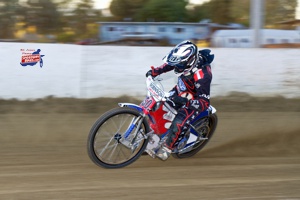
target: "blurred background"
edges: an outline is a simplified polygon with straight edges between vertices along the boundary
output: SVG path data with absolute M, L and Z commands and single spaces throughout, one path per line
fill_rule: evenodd
M 300 97 L 300 70 L 298 66 L 300 51 L 300 8 L 299 0 L 143 0 L 0 0 L 0 57 L 2 77 L 0 86 L 1 98 L 34 99 L 49 96 L 83 98 L 106 97 L 116 97 L 127 94 L 144 98 L 145 92 L 144 75 L 150 66 L 158 66 L 162 64 L 162 59 L 171 49 L 175 45 L 184 40 L 192 40 L 201 48 L 212 48 L 212 52 L 216 55 L 213 65 L 214 74 L 211 95 L 215 96 L 226 95 L 231 92 L 243 92 L 253 95 L 281 95 L 285 97 Z M 22 62 L 21 58 L 38 50 L 42 56 L 39 63 Z M 123 76 L 127 79 L 121 84 L 117 84 Z M 177 78 L 173 78 L 169 85 L 175 84 Z M 173 73 L 169 75 L 174 77 Z
M 300 10 L 299 0 L 171 0 L 0 0 L 0 37 L 1 41 L 57 43 L 69 43 L 87 45 L 115 44 L 120 45 L 158 45 L 162 46 L 173 45 L 185 39 L 193 40 L 200 46 L 229 47 L 275 47 L 280 46 L 299 47 L 300 39 Z M 252 32 L 256 28 L 262 28 L 259 41 Z
M 196 199 L 201 194 L 201 199 L 256 199 L 267 200 L 300 199 L 300 145 L 300 69 L 299 65 L 300 47 L 300 0 L 88 0 L 0 0 L 0 156 L 0 199 L 119 199 L 123 200 L 144 199 Z M 117 107 L 117 102 L 129 102 L 139 104 L 145 96 L 145 73 L 153 66 L 162 65 L 162 59 L 176 43 L 187 39 L 192 40 L 201 48 L 210 48 L 216 57 L 212 64 L 213 78 L 211 88 L 211 103 L 217 110 L 219 124 L 216 133 L 205 149 L 193 158 L 186 160 L 171 159 L 165 162 L 145 156 L 128 168 L 110 171 L 100 169 L 90 161 L 86 152 L 86 142 L 90 128 L 97 118 L 110 108 Z M 39 58 L 33 63 L 23 63 L 22 56 Z M 173 72 L 167 74 L 172 77 L 168 87 L 173 87 L 177 79 Z

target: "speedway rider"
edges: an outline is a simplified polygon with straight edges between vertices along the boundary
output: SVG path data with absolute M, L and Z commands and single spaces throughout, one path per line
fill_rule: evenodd
M 170 156 L 171 152 L 175 150 L 178 144 L 184 136 L 188 128 L 189 121 L 193 119 L 203 111 L 209 108 L 210 102 L 210 86 L 212 78 L 211 66 L 210 65 L 214 58 L 214 54 L 210 54 L 211 50 L 207 49 L 198 51 L 197 46 L 190 41 L 183 41 L 173 48 L 170 52 L 164 59 L 164 64 L 157 68 L 151 67 L 152 69 L 146 73 L 146 77 L 150 75 L 154 77 L 166 72 L 174 70 L 175 74 L 179 74 L 177 85 L 170 91 L 170 101 L 178 108 L 178 112 L 171 125 L 167 137 L 166 143 L 156 152 L 156 156 L 165 161 Z M 190 100 L 187 96 L 192 97 Z

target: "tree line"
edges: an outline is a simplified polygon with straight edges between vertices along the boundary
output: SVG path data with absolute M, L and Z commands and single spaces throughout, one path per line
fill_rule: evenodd
M 112 0 L 110 7 L 110 11 L 113 13 L 112 21 L 118 21 L 128 19 L 135 21 L 167 21 L 198 22 L 204 19 L 210 19 L 212 22 L 221 24 L 236 23 L 242 24 L 249 27 L 250 19 L 250 0 L 211 0 L 199 5 L 192 5 L 188 4 L 188 0 Z M 297 0 L 264 0 L 265 14 L 264 16 L 265 26 L 271 26 L 281 21 L 290 20 L 295 19 L 295 10 L 297 6 Z
M 97 24 L 94 23 L 101 19 L 101 11 L 94 9 L 94 4 L 93 0 L 82 0 L 78 1 L 70 0 L 0 0 L 0 39 L 12 39 L 16 37 L 14 33 L 19 30 L 26 30 L 31 27 L 35 27 L 33 33 L 45 35 L 51 35 L 57 37 L 58 42 L 73 42 L 77 39 L 84 38 L 95 37 L 97 30 Z
M 102 11 L 95 9 L 93 0 L 0 0 L 0 39 L 11 39 L 16 37 L 14 32 L 30 27 L 34 27 L 34 33 L 45 35 L 54 35 L 59 42 L 73 42 L 79 39 L 86 38 L 97 37 L 98 31 L 98 26 L 95 22 L 104 21 L 122 21 L 145 22 L 158 22 L 162 21 L 169 22 L 200 22 L 201 20 L 208 19 L 212 22 L 221 24 L 236 23 L 241 24 L 248 27 L 250 22 L 250 0 L 211 0 L 199 5 L 195 5 L 189 4 L 188 0 L 112 0 L 109 9 L 112 16 L 103 16 Z M 271 27 L 282 21 L 295 19 L 295 10 L 297 6 L 297 0 L 264 0 L 265 4 L 265 8 L 264 23 L 266 27 Z

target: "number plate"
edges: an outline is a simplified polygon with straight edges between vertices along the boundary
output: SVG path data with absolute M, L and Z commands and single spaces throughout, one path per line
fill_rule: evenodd
M 141 106 L 148 110 L 152 110 L 151 109 L 155 103 L 155 101 L 152 97 L 148 97 L 141 103 L 140 107 Z

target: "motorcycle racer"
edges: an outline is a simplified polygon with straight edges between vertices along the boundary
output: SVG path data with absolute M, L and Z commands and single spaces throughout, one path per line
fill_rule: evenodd
M 196 45 L 190 41 L 186 40 L 176 45 L 164 59 L 164 64 L 156 68 L 152 66 L 150 70 L 146 73 L 146 77 L 150 75 L 154 77 L 167 72 L 174 70 L 175 73 L 179 75 L 177 83 L 170 92 L 170 96 L 169 99 L 178 112 L 171 125 L 168 132 L 166 143 L 156 152 L 156 156 L 165 161 L 170 155 L 172 151 L 176 151 L 176 147 L 183 138 L 189 126 L 189 122 L 202 112 L 208 108 L 210 104 L 210 86 L 212 78 L 211 65 L 210 65 L 214 59 L 214 54 L 211 54 L 211 49 L 204 49 L 199 51 Z

